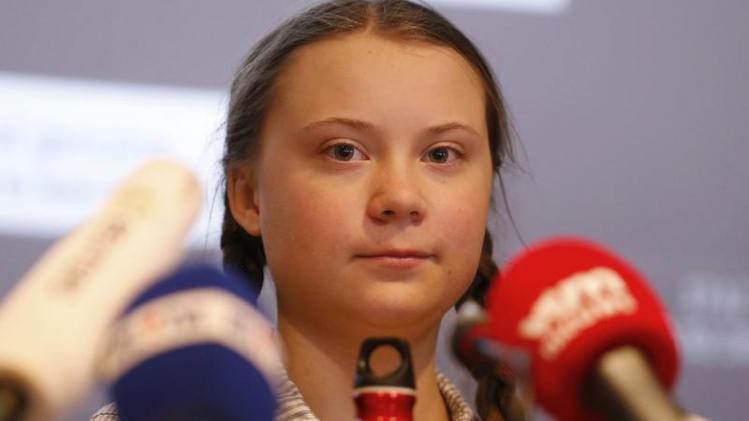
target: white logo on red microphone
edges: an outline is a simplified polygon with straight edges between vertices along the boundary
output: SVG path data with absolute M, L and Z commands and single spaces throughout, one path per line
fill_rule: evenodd
M 597 267 L 584 272 L 578 272 L 562 280 L 553 287 L 546 289 L 535 301 L 528 316 L 519 323 L 519 333 L 523 338 L 540 341 L 540 355 L 545 359 L 552 359 L 579 333 L 602 319 L 623 314 L 630 314 L 636 310 L 637 303 L 626 284 L 618 273 L 608 267 Z

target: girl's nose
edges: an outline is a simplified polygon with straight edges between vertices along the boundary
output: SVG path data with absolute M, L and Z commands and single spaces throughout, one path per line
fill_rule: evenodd
M 378 176 L 369 202 L 367 211 L 370 218 L 381 223 L 390 223 L 398 221 L 407 221 L 411 223 L 419 223 L 425 217 L 426 206 L 423 196 L 416 179 L 408 174 L 397 174 L 392 171 L 386 171 Z

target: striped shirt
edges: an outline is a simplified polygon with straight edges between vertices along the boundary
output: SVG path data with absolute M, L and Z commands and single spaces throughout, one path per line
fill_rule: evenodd
M 278 405 L 274 421 L 320 421 L 305 402 L 298 388 L 286 375 L 281 381 L 277 391 Z M 446 405 L 451 421 L 477 421 L 478 419 L 463 398 L 459 391 L 446 376 L 438 372 L 437 377 L 438 386 Z M 120 421 L 115 405 L 111 403 L 98 410 L 89 421 Z

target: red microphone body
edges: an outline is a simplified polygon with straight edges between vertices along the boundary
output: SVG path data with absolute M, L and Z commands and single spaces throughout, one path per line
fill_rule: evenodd
M 414 377 L 409 347 L 406 341 L 396 338 L 371 338 L 364 341 L 361 348 L 354 385 L 354 397 L 357 413 L 356 421 L 413 421 L 413 409 L 416 398 Z M 374 374 L 368 361 L 373 351 L 381 346 L 390 346 L 400 353 L 401 361 L 400 367 L 393 372 L 383 376 Z
M 674 419 L 678 411 L 667 396 L 677 377 L 679 357 L 672 328 L 661 302 L 642 276 L 630 265 L 601 246 L 576 238 L 559 238 L 546 241 L 531 247 L 508 264 L 487 293 L 487 321 L 468 330 L 460 340 L 459 352 L 480 340 L 488 339 L 509 349 L 524 350 L 530 357 L 533 391 L 538 404 L 561 421 L 602 420 L 604 413 L 608 419 Z M 660 415 L 652 415 L 658 405 L 666 409 Z M 621 360 L 634 369 L 619 369 Z M 606 377 L 615 370 L 614 379 Z M 640 387 L 646 383 L 653 387 Z

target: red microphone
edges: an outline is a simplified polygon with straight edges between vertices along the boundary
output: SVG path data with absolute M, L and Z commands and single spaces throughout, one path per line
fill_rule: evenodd
M 416 398 L 415 383 L 409 345 L 406 341 L 398 338 L 387 337 L 385 338 L 370 338 L 364 341 L 361 346 L 354 385 L 354 396 L 357 412 L 357 421 L 413 421 L 413 409 Z M 384 375 L 378 375 L 374 373 L 370 365 L 370 357 L 375 350 L 382 346 L 389 346 L 393 348 L 399 353 L 401 360 L 400 366 L 394 372 Z
M 529 355 L 531 379 L 535 399 L 542 407 L 561 421 L 600 420 L 680 420 L 684 413 L 674 405 L 668 396 L 677 376 L 679 358 L 672 328 L 661 302 L 642 276 L 630 265 L 601 246 L 578 238 L 558 238 L 545 241 L 529 248 L 507 265 L 487 293 L 487 321 L 458 333 L 456 350 L 463 360 L 475 358 L 477 345 L 486 346 L 487 339 L 502 349 L 523 350 Z

